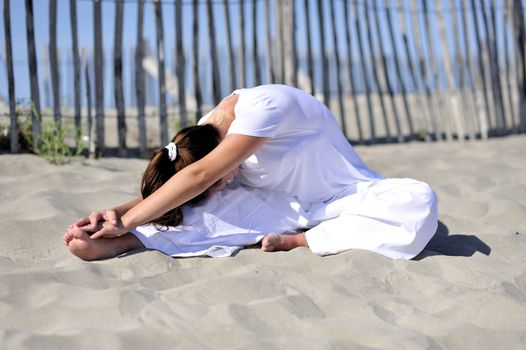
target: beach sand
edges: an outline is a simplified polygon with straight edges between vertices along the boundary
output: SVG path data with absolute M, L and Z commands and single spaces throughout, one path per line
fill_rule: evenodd
M 0 155 L 0 349 L 325 349 L 522 349 L 526 348 L 526 136 L 511 136 L 486 142 L 389 145 L 356 148 L 372 169 L 390 177 L 412 177 L 429 183 L 438 193 L 440 227 L 435 237 L 422 254 L 412 261 L 393 261 L 370 252 L 353 250 L 333 256 L 317 257 L 304 248 L 288 252 L 264 253 L 257 249 L 247 249 L 230 258 L 197 258 L 175 259 L 154 251 L 138 251 L 106 261 L 84 262 L 71 255 L 62 242 L 62 234 L 68 224 L 96 209 L 103 209 L 130 199 L 138 194 L 139 180 L 147 161 L 136 159 L 75 160 L 66 166 L 54 166 L 34 155 Z

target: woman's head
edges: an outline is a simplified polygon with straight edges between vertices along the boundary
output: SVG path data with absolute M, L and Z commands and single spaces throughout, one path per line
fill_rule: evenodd
M 175 174 L 187 166 L 197 161 L 205 156 L 215 148 L 220 143 L 220 136 L 216 128 L 208 123 L 204 125 L 187 127 L 178 132 L 172 140 L 176 147 L 176 152 L 171 154 L 169 149 L 165 147 L 156 149 L 153 154 L 142 178 L 141 193 L 143 198 L 147 197 L 157 190 Z M 151 222 L 151 223 L 167 226 L 178 226 L 182 221 L 183 217 L 181 208 L 177 207 Z M 196 203 L 206 198 L 209 193 L 208 190 L 188 202 L 191 203 Z

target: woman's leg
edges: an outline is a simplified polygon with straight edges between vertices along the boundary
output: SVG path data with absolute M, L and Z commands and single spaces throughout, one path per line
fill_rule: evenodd
M 83 260 L 89 261 L 114 257 L 131 250 L 145 247 L 134 234 L 128 233 L 115 238 L 103 238 L 91 239 L 89 235 L 79 227 L 73 226 L 64 234 L 64 242 L 70 251 L 70 252 Z
M 306 240 L 305 235 L 302 231 L 301 233 L 286 233 L 282 234 L 270 233 L 266 235 L 263 239 L 261 243 L 261 250 L 266 252 L 281 251 L 287 251 L 299 247 L 309 247 Z

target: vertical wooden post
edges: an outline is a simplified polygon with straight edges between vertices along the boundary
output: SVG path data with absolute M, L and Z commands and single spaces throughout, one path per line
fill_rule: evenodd
M 81 71 L 79 55 L 78 43 L 77 24 L 77 17 L 76 0 L 70 0 L 70 15 L 71 25 L 72 47 L 73 64 L 74 74 L 74 101 L 75 121 L 75 125 L 77 137 L 81 136 L 81 85 L 80 81 Z
M 283 29 L 284 35 L 284 41 L 285 75 L 285 83 L 293 86 L 297 86 L 297 73 L 296 68 L 297 66 L 295 34 L 295 21 L 294 0 L 283 0 L 282 6 L 284 23 Z
M 423 80 L 430 113 L 431 119 L 431 127 L 436 141 L 440 141 L 442 139 L 437 120 L 440 113 L 437 109 L 433 99 L 428 69 L 426 62 L 422 43 L 424 39 L 421 33 L 418 18 L 419 11 L 418 10 L 417 0 L 412 0 L 412 9 L 413 15 L 411 16 L 413 24 L 411 25 L 414 32 L 415 42 L 415 46 L 418 57 L 421 76 L 422 81 Z
M 154 4 L 156 24 L 157 52 L 159 95 L 159 123 L 160 142 L 162 146 L 166 145 L 169 139 L 168 134 L 168 122 L 167 117 L 166 96 L 165 73 L 165 59 L 164 34 L 162 8 L 160 0 L 154 0 Z
M 4 0 L 3 5 L 3 12 L 6 48 L 6 58 L 8 82 L 9 104 L 10 130 L 10 147 L 11 153 L 18 153 L 18 128 L 16 112 L 16 107 L 15 84 L 13 65 L 12 46 L 11 27 L 10 0 Z
M 219 74 L 219 70 L 217 58 L 217 51 L 215 33 L 215 24 L 212 5 L 212 0 L 207 0 L 208 31 L 209 37 L 210 51 L 210 55 L 212 67 L 212 89 L 214 101 L 215 104 L 219 103 L 221 99 L 221 91 Z
M 329 77 L 328 63 L 328 59 L 325 46 L 325 28 L 324 21 L 323 0 L 317 0 L 318 22 L 319 26 L 320 51 L 322 62 L 322 84 L 323 102 L 328 106 L 330 106 Z
M 380 83 L 379 77 L 376 68 L 374 43 L 371 20 L 369 5 L 365 3 L 365 20 L 366 24 L 367 36 L 371 63 L 374 69 L 371 69 L 373 78 L 378 90 L 377 93 L 381 108 L 383 118 L 387 141 L 392 141 L 392 138 L 389 125 L 387 111 L 385 105 L 382 87 Z
M 512 3 L 508 2 L 505 6 L 504 10 L 503 27 L 502 34 L 503 32 L 504 49 L 504 53 L 505 72 L 507 92 L 509 109 L 510 113 L 510 120 L 512 127 L 512 133 L 519 124 L 516 120 L 516 114 L 513 101 L 513 91 L 515 90 L 512 86 L 511 82 L 512 72 L 512 66 L 511 59 L 510 52 L 514 52 L 514 48 L 512 45 L 510 48 L 510 41 L 508 37 L 509 33 L 513 33 L 513 27 L 511 21 L 511 9 Z
M 387 67 L 387 61 L 385 55 L 386 48 L 384 39 L 381 30 L 379 18 L 380 15 L 379 8 L 376 8 L 373 12 L 373 16 L 374 23 L 378 38 L 378 43 L 380 59 L 380 67 L 382 70 L 384 79 L 390 99 L 395 121 L 395 125 L 397 132 L 397 138 L 398 142 L 403 142 L 404 140 L 403 134 L 400 123 L 400 119 L 395 99 L 394 90 L 391 84 Z
M 115 103 L 117 111 L 118 146 L 118 154 L 122 157 L 127 155 L 126 140 L 126 132 L 125 109 L 122 75 L 122 45 L 123 23 L 124 10 L 123 5 L 123 0 L 116 0 L 115 23 L 114 46 L 114 91 Z
M 514 6 L 514 24 L 516 45 L 519 64 L 517 68 L 517 73 L 519 89 L 519 106 L 520 126 L 519 131 L 522 133 L 526 133 L 526 50 L 526 35 L 524 14 L 521 0 L 514 0 L 513 4 Z
M 236 70 L 235 59 L 233 50 L 232 37 L 232 32 L 230 22 L 231 22 L 230 15 L 229 0 L 223 0 L 224 16 L 225 17 L 224 21 L 226 32 L 227 57 L 228 63 L 229 87 L 229 92 L 234 91 L 237 85 Z M 268 6 L 268 2 L 265 2 L 265 5 Z M 267 26 L 269 25 L 265 23 Z
M 37 59 L 35 45 L 34 27 L 33 8 L 33 0 L 25 0 L 26 16 L 26 22 L 27 44 L 29 67 L 29 72 L 30 86 L 32 105 L 32 140 L 36 140 L 41 131 L 41 112 L 38 79 L 38 72 Z
M 486 77 L 485 74 L 483 53 L 482 46 L 482 41 L 478 21 L 478 16 L 476 12 L 477 6 L 475 0 L 471 0 L 473 15 L 476 38 L 475 42 L 476 42 L 478 62 L 479 72 L 480 76 L 482 80 L 482 87 L 484 95 L 484 99 L 486 110 L 486 119 L 488 134 L 490 137 L 493 133 L 491 119 L 491 114 L 489 104 L 489 97 L 487 89 Z
M 407 90 L 405 80 L 402 76 L 397 45 L 394 35 L 394 29 L 391 11 L 391 7 L 389 5 L 386 10 L 388 29 L 393 50 L 396 77 L 400 84 L 403 102 L 404 107 L 408 126 L 410 135 L 408 139 L 412 139 L 414 136 L 414 128 L 411 114 L 409 104 L 407 98 Z
M 284 83 L 284 56 L 283 29 L 284 31 L 283 5 L 282 1 L 275 1 L 275 36 L 276 40 L 275 61 L 275 75 L 277 83 Z
M 239 1 L 239 63 L 240 81 L 239 83 L 242 88 L 246 87 L 246 75 L 245 54 L 245 22 L 244 20 L 245 16 L 244 5 L 244 1 Z
M 443 92 L 441 91 L 439 69 L 436 59 L 436 53 L 434 40 L 431 33 L 432 29 L 430 19 L 431 15 L 428 7 L 428 3 L 426 0 L 422 0 L 424 15 L 424 21 L 425 25 L 424 27 L 429 53 L 429 61 L 432 74 L 431 75 L 431 80 L 440 108 L 440 114 L 438 114 L 441 128 L 445 133 L 447 141 L 452 141 L 453 137 L 448 118 L 451 116 L 451 110 L 447 99 L 443 98 Z
M 259 56 L 258 51 L 258 37 L 257 32 L 258 24 L 257 20 L 258 16 L 257 11 L 257 6 L 258 0 L 252 0 L 252 35 L 253 33 L 252 41 L 253 57 L 253 61 L 254 79 L 255 85 L 261 85 L 261 74 Z
M 104 119 L 104 99 L 103 58 L 102 35 L 102 19 L 101 0 L 94 0 L 94 33 L 95 79 L 95 108 L 96 130 L 96 138 L 97 140 L 96 145 L 97 151 L 96 149 L 97 156 L 103 155 L 105 150 Z
M 345 29 L 346 47 L 347 60 L 348 64 L 347 66 L 350 84 L 350 91 L 352 102 L 354 109 L 356 124 L 357 126 L 359 143 L 363 144 L 364 140 L 363 136 L 363 132 L 361 124 L 361 120 L 360 111 L 358 104 L 357 96 L 358 90 L 353 70 L 352 48 L 351 35 L 351 29 L 352 23 L 349 17 L 349 13 L 350 9 L 349 1 L 345 1 L 343 5 Z
M 449 46 L 445 29 L 445 22 L 441 2 L 441 0 L 435 0 L 435 4 L 436 16 L 439 28 L 439 34 L 441 45 L 443 59 L 442 60 L 445 69 L 447 84 L 447 89 L 450 94 L 446 97 L 453 107 L 454 108 L 450 109 L 451 113 L 448 119 L 449 120 L 453 119 L 455 126 L 458 140 L 462 142 L 465 140 L 465 134 L 461 119 L 465 115 L 460 107 L 460 102 L 457 98 L 456 87 L 453 70 L 451 64 L 450 57 Z M 456 33 L 452 34 L 456 36 Z
M 135 76 L 135 91 L 137 103 L 139 136 L 139 150 L 141 157 L 145 157 L 147 152 L 146 122 L 145 119 L 145 74 L 142 62 L 144 57 L 145 51 L 143 35 L 144 7 L 144 0 L 139 0 L 137 10 L 137 28 L 136 47 L 134 60 Z
M 188 126 L 186 102 L 185 65 L 185 54 L 183 44 L 183 31 L 182 0 L 177 0 L 175 6 L 175 28 L 176 62 L 176 70 L 178 89 L 178 99 L 180 115 L 180 125 L 182 129 Z M 229 57 L 229 62 L 231 58 Z
M 56 123 L 59 124 L 61 123 L 61 116 L 60 93 L 60 77 L 58 59 L 57 46 L 56 42 L 57 20 L 57 0 L 50 0 L 49 5 L 49 47 L 51 70 L 51 74 L 53 97 L 53 102 L 54 118 Z
M 350 4 L 354 10 L 354 20 L 358 41 L 358 45 L 360 53 L 361 70 L 365 87 L 366 99 L 368 109 L 369 123 L 370 143 L 376 143 L 376 139 L 375 124 L 373 108 L 371 97 L 371 89 L 369 80 L 367 74 L 367 70 L 366 59 L 363 41 L 362 36 L 362 31 L 360 21 L 361 15 L 360 17 L 358 5 L 351 0 Z
M 431 141 L 430 130 L 432 130 L 433 120 L 430 115 L 432 108 L 432 102 L 430 98 L 430 94 L 427 93 L 427 83 L 422 84 L 422 78 L 425 77 L 425 68 L 423 61 L 421 50 L 420 37 L 413 35 L 416 56 L 415 58 L 419 63 L 418 67 L 415 68 L 412 54 L 409 45 L 407 24 L 405 15 L 405 11 L 400 11 L 399 16 L 400 30 L 404 46 L 405 54 L 414 91 L 417 95 L 416 97 L 417 109 L 424 117 L 425 125 L 425 129 L 420 131 L 424 131 L 425 133 L 423 137 L 425 141 Z M 418 70 L 419 68 L 422 76 L 420 79 L 417 79 Z M 403 8 L 403 0 L 399 0 L 399 7 Z M 414 29 L 409 31 L 414 32 Z
M 488 14 L 488 10 L 484 0 L 482 2 L 482 17 L 486 35 L 487 65 L 489 67 L 492 90 L 494 111 L 495 115 L 496 129 L 496 134 L 503 134 L 505 131 L 505 121 L 500 81 L 498 63 L 498 57 L 495 39 L 495 34 L 492 28 L 492 24 Z
M 344 105 L 343 100 L 343 95 L 341 79 L 341 71 L 340 66 L 341 66 L 339 50 L 338 43 L 338 32 L 336 26 L 336 18 L 334 8 L 334 2 L 329 1 L 329 7 L 331 19 L 332 30 L 332 34 L 334 50 L 335 59 L 336 77 L 337 87 L 338 101 L 339 111 L 341 123 L 341 127 L 344 134 L 347 138 L 347 130 L 346 117 Z
M 313 95 L 315 94 L 314 79 L 313 59 L 312 54 L 311 24 L 310 19 L 310 7 L 309 0 L 304 0 L 304 11 L 305 17 L 304 17 L 306 25 L 305 30 L 306 35 L 307 65 L 307 73 L 309 80 L 309 92 Z
M 473 96 L 468 94 L 466 88 L 467 76 L 465 66 L 463 62 L 461 48 L 459 40 L 459 37 L 463 37 L 465 42 L 467 40 L 463 31 L 458 29 L 457 20 L 456 1 L 454 0 L 450 0 L 450 7 L 456 11 L 451 11 L 450 21 L 452 32 L 457 34 L 454 36 L 455 58 L 456 64 L 459 71 L 459 83 L 462 96 L 461 101 L 463 108 L 462 114 L 459 118 L 464 114 L 464 120 L 466 123 L 467 133 L 470 140 L 475 139 L 475 123 L 477 116 L 472 99 Z
M 92 111 L 92 100 L 90 79 L 88 58 L 86 53 L 84 49 L 82 54 L 83 58 L 85 78 L 86 90 L 87 113 L 88 135 L 88 157 L 91 159 L 96 158 L 95 126 L 93 122 Z
M 192 4 L 193 20 L 193 79 L 194 91 L 196 103 L 195 119 L 196 124 L 202 115 L 202 97 L 199 76 L 199 14 L 199 0 L 193 0 Z
M 266 40 L 266 64 L 267 78 L 267 82 L 272 84 L 275 82 L 275 78 L 273 66 L 272 43 L 271 39 L 270 16 L 270 1 L 264 1 L 264 19 L 265 17 L 264 25 L 264 30 L 266 34 L 265 36 Z
M 486 111 L 483 106 L 484 102 L 481 93 L 477 93 L 476 85 L 481 85 L 479 82 L 480 77 L 478 77 L 475 68 L 473 67 L 472 60 L 473 55 L 472 50 L 471 39 L 470 41 L 471 34 L 468 15 L 466 8 L 466 6 L 462 6 L 462 28 L 466 57 L 467 74 L 470 78 L 472 89 L 472 97 L 473 103 L 477 112 L 477 117 L 475 120 L 478 125 L 477 129 L 482 139 L 487 139 L 488 135 L 488 131 Z

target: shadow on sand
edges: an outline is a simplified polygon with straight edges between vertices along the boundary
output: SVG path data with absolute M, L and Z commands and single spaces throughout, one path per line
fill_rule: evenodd
M 420 260 L 427 257 L 436 255 L 455 256 L 471 257 L 477 252 L 490 256 L 491 248 L 484 242 L 474 235 L 467 235 L 457 234 L 449 235 L 449 229 L 439 220 L 437 232 L 425 248 L 423 252 L 418 255 L 414 260 Z

